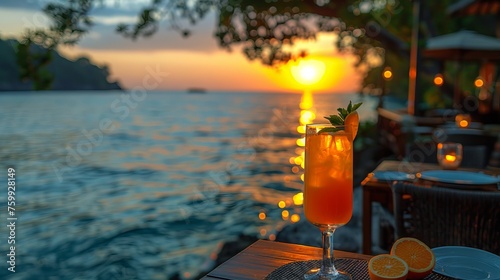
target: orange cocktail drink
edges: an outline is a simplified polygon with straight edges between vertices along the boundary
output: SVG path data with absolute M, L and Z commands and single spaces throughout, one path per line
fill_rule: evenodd
M 306 218 L 312 223 L 318 226 L 338 227 L 344 225 L 351 219 L 353 204 L 353 141 L 352 134 L 345 131 L 343 126 L 334 126 L 327 124 L 319 125 L 308 125 L 306 132 L 305 155 L 305 173 L 304 206 Z

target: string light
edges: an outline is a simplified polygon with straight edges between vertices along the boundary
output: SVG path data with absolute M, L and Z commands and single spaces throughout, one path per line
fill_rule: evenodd
M 437 86 L 442 86 L 444 82 L 444 80 L 442 74 L 436 74 L 433 81 L 435 82 L 433 83 Z
M 391 79 L 393 75 L 391 67 L 385 67 L 384 71 L 383 72 L 383 76 L 386 80 L 390 80 Z
M 482 87 L 484 85 L 484 81 L 479 77 L 474 81 L 474 85 L 478 88 Z

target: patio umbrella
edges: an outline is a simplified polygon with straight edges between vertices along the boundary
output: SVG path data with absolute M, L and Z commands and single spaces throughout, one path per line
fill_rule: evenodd
M 426 49 L 422 52 L 425 57 L 443 60 L 448 60 L 461 62 L 464 61 L 500 61 L 500 39 L 488 36 L 482 35 L 472 31 L 464 30 L 457 32 L 435 37 L 428 39 Z M 457 106 L 460 102 L 459 75 L 457 75 L 455 81 L 454 102 Z
M 500 14 L 500 0 L 462 0 L 450 5 L 447 9 L 447 13 L 452 16 L 480 15 L 493 14 Z
M 500 0 L 459 0 L 459 1 L 451 5 L 447 8 L 447 13 L 451 16 L 457 17 L 464 16 L 477 16 L 496 15 L 496 37 L 500 39 Z M 497 88 L 493 101 L 493 107 L 500 112 L 500 92 Z M 494 78 L 494 83 L 498 83 L 500 76 L 500 70 L 497 70 L 496 78 Z
M 424 57 L 447 60 L 456 60 L 460 61 L 467 60 L 500 60 L 500 39 L 493 37 L 482 35 L 472 31 L 463 30 L 461 31 L 439 36 L 428 39 L 426 48 L 423 52 Z
M 500 0 L 461 0 L 447 7 L 447 13 L 453 17 L 476 16 L 497 15 L 496 20 L 496 37 L 500 38 Z

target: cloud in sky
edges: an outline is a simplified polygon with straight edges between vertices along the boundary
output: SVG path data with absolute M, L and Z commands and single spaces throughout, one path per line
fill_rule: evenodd
M 104 6 L 96 5 L 91 14 L 94 24 L 90 32 L 78 44 L 83 48 L 94 50 L 127 50 L 131 51 L 138 50 L 142 51 L 147 50 L 153 51 L 168 50 L 185 50 L 210 53 L 219 49 L 216 40 L 213 36 L 216 18 L 214 12 L 207 14 L 204 19 L 194 25 L 180 20 L 180 24 L 191 31 L 191 36 L 183 38 L 179 32 L 172 30 L 166 20 L 161 21 L 157 32 L 152 37 L 135 39 L 125 38 L 115 31 L 117 24 L 121 23 L 132 24 L 137 21 L 137 15 L 144 5 L 139 3 L 112 5 L 111 2 L 121 2 L 119 1 L 104 1 Z M 50 2 L 49 0 L 28 1 L 1 0 L 0 5 L 0 34 L 10 37 L 18 35 L 28 28 L 46 27 L 50 25 L 50 21 L 41 10 L 43 6 Z
M 151 0 L 135 0 L 131 1 L 115 0 L 94 0 L 94 11 L 97 13 L 104 13 L 108 14 L 107 9 L 121 13 L 126 12 L 132 13 L 136 10 L 146 5 L 150 4 Z M 41 9 L 50 3 L 55 3 L 60 2 L 57 0 L 2 0 L 0 3 L 0 8 L 12 8 L 28 10 L 36 11 Z
M 167 22 L 162 21 L 157 32 L 150 37 L 142 37 L 136 40 L 125 38 L 115 31 L 117 23 L 124 23 L 124 20 L 135 20 L 135 18 L 122 16 L 108 17 L 94 17 L 95 25 L 92 29 L 93 36 L 86 36 L 79 45 L 85 48 L 103 50 L 107 49 L 126 50 L 163 50 L 167 49 L 174 50 L 186 50 L 204 52 L 212 52 L 218 49 L 217 42 L 213 36 L 215 24 L 215 18 L 214 13 L 210 13 L 206 18 L 194 25 L 184 25 L 191 31 L 191 35 L 186 38 L 182 37 L 180 33 L 170 28 Z

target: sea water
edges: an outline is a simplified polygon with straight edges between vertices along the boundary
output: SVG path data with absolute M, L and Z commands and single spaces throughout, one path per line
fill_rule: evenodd
M 266 239 L 273 238 L 279 229 L 297 219 L 304 219 L 301 205 L 294 203 L 293 196 L 302 192 L 301 170 L 295 161 L 303 149 L 296 144 L 302 136 L 297 131 L 301 112 L 301 94 L 225 92 L 209 92 L 205 94 L 190 94 L 183 92 L 156 92 L 138 93 L 123 91 L 97 92 L 14 92 L 0 94 L 0 178 L 3 183 L 0 205 L 2 221 L 7 225 L 7 168 L 14 168 L 16 178 L 15 201 L 15 273 L 8 271 L 9 233 L 3 225 L 1 244 L 2 252 L 0 277 L 12 279 L 167 279 L 176 274 L 185 279 L 190 279 L 210 268 L 222 243 L 236 239 L 242 233 Z M 375 120 L 376 99 L 350 94 L 323 94 L 314 96 L 311 111 L 319 122 L 324 122 L 323 116 L 336 113 L 336 108 L 346 106 L 349 100 L 366 102 L 360 110 L 362 120 Z

